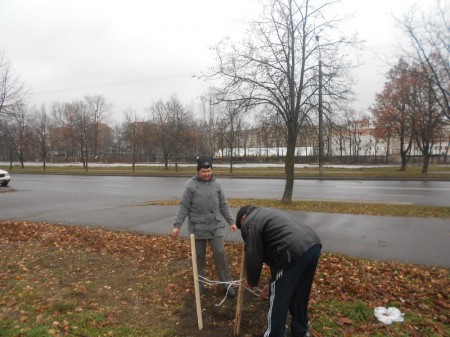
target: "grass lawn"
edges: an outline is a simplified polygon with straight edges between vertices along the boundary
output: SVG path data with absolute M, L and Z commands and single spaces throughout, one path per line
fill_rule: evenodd
M 36 173 L 59 174 L 124 175 L 136 175 L 143 176 L 147 175 L 170 176 L 177 175 L 190 176 L 195 173 L 195 166 L 179 166 L 177 168 L 172 164 L 166 169 L 162 166 L 136 165 L 134 173 L 130 165 L 119 166 L 115 164 L 114 165 L 102 164 L 104 166 L 88 166 L 87 173 L 81 165 L 56 166 L 49 163 L 44 170 L 42 165 L 38 166 L 32 166 L 25 163 L 25 167 L 15 166 L 12 169 L 8 166 L 0 166 L 1 169 L 9 170 L 11 174 L 18 173 Z M 428 173 L 425 175 L 421 173 L 422 167 L 419 165 L 409 165 L 404 173 L 399 170 L 399 166 L 380 167 L 366 166 L 355 166 L 355 168 L 349 168 L 325 167 L 324 170 L 323 178 L 392 179 L 437 179 L 450 180 L 450 165 L 430 165 Z M 221 177 L 251 177 L 284 178 L 284 167 L 264 167 L 262 163 L 260 167 L 256 166 L 248 167 L 238 167 L 234 166 L 232 172 L 230 172 L 230 167 L 214 166 L 214 175 Z M 297 164 L 295 171 L 296 178 L 315 178 L 319 177 L 318 169 L 313 167 Z

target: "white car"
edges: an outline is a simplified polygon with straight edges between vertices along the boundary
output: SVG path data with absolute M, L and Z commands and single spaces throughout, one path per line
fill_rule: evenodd
M 11 179 L 9 173 L 7 171 L 0 169 L 0 185 L 3 186 L 7 186 Z

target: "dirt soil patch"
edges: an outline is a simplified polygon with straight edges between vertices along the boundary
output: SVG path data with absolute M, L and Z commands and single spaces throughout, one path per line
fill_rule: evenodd
M 225 295 L 224 290 L 217 286 L 208 287 L 202 298 L 203 330 L 198 330 L 195 303 L 189 239 L 174 240 L 165 236 L 154 236 L 92 228 L 40 223 L 4 221 L 0 223 L 0 336 L 179 336 L 222 337 L 233 336 L 235 321 L 236 299 L 227 299 L 219 306 Z M 312 331 L 316 337 L 341 336 L 439 336 L 449 335 L 448 311 L 449 269 L 390 262 L 361 260 L 336 254 L 323 253 L 312 292 L 310 317 Z M 268 302 L 261 300 L 251 292 L 245 290 L 244 307 L 242 312 L 241 337 L 261 337 L 264 332 Z M 395 306 L 405 313 L 405 322 L 390 325 L 381 324 L 373 314 L 373 309 L 379 306 Z M 239 279 L 242 245 L 228 242 L 226 246 L 232 278 Z M 210 251 L 208 251 L 207 279 L 218 280 Z M 264 269 L 264 278 L 268 277 L 268 270 Z

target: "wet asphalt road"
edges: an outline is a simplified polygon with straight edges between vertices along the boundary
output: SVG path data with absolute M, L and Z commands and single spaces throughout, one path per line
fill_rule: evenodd
M 142 233 L 167 235 L 171 232 L 176 210 L 176 206 L 149 206 L 148 201 L 172 198 L 178 198 L 182 191 L 186 178 L 167 178 L 91 177 L 17 175 L 9 188 L 1 188 L 0 192 L 0 219 L 39 221 L 134 231 Z M 325 251 L 342 253 L 363 258 L 401 261 L 422 264 L 450 267 L 450 221 L 446 219 L 432 219 L 328 214 L 309 212 L 292 212 L 295 216 L 316 230 L 322 240 Z M 412 194 L 414 199 L 434 200 L 436 193 L 442 204 L 449 205 L 450 191 L 447 187 L 450 183 L 426 184 L 417 181 L 412 184 L 402 184 L 395 190 L 395 183 L 379 182 L 371 182 L 367 186 L 362 182 L 349 181 L 327 182 L 325 187 L 323 182 L 310 182 L 302 185 L 303 191 L 317 189 L 320 183 L 325 190 L 320 191 L 328 200 L 333 185 L 357 186 L 357 190 L 368 196 L 371 202 L 374 194 L 385 193 L 397 202 L 413 203 L 404 193 Z M 279 198 L 280 188 L 282 193 L 283 183 L 279 181 L 251 179 L 221 179 L 228 197 L 238 197 Z M 230 240 L 241 241 L 239 233 L 228 232 L 226 238 Z M 354 189 L 349 189 L 350 192 L 340 192 L 345 196 L 344 200 L 351 200 L 350 195 Z M 307 193 L 303 198 L 317 199 Z M 181 235 L 187 235 L 185 225 Z M 261 188 L 265 190 L 266 195 L 262 195 Z M 235 215 L 238 209 L 232 209 Z M 353 198 L 363 198 L 357 195 Z

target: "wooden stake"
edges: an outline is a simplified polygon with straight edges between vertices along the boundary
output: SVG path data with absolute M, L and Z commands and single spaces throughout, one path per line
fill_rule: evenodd
M 244 288 L 241 281 L 240 285 L 239 283 L 237 302 L 236 313 L 235 319 L 234 336 L 239 336 L 240 332 L 241 316 L 244 293 Z M 241 262 L 240 279 L 241 280 L 243 280 L 245 276 L 245 252 L 243 248 L 242 253 Z
M 196 256 L 195 235 L 193 234 L 190 235 L 191 245 L 192 262 L 193 272 L 194 286 L 195 292 L 196 308 L 197 312 L 198 326 L 199 330 L 202 330 L 203 328 L 202 313 L 200 297 L 199 285 L 198 274 L 197 260 Z

